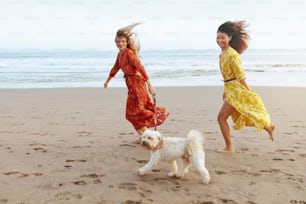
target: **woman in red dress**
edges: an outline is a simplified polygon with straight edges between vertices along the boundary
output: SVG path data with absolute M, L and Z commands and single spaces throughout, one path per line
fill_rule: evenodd
M 134 127 L 140 136 L 147 128 L 148 128 L 160 125 L 165 121 L 169 113 L 165 107 L 158 107 L 154 108 L 154 104 L 152 102 L 148 92 L 153 96 L 155 95 L 155 91 L 150 82 L 147 74 L 138 57 L 138 53 L 140 48 L 139 44 L 134 42 L 136 41 L 132 38 L 135 34 L 130 31 L 139 23 L 136 23 L 118 30 L 116 36 L 115 41 L 117 46 L 119 50 L 116 61 L 113 67 L 110 72 L 109 76 L 104 84 L 104 88 L 107 88 L 109 82 L 116 74 L 120 68 L 124 74 L 125 80 L 128 90 L 128 96 L 126 106 L 126 119 L 131 122 Z M 153 112 L 155 108 L 156 113 Z

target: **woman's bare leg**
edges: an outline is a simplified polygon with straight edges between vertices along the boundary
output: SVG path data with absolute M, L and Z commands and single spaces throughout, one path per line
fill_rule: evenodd
M 147 128 L 146 127 L 142 127 L 144 128 L 141 128 L 137 130 L 136 130 L 138 134 L 138 136 L 137 140 L 132 143 L 136 144 L 140 144 L 141 140 L 141 136 Z
M 228 117 L 232 114 L 235 110 L 230 104 L 225 101 L 219 112 L 218 117 L 218 122 L 223 136 L 225 141 L 226 147 L 222 149 L 218 149 L 217 152 L 226 153 L 234 153 L 234 149 L 232 143 L 230 132 L 230 128 L 227 122 Z
M 265 127 L 264 130 L 266 130 L 268 133 L 272 141 L 274 140 L 274 133 L 273 135 L 275 128 L 275 126 L 271 124 L 269 127 Z

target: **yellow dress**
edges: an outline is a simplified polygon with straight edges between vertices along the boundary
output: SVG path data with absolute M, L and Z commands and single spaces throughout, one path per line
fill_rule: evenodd
M 254 126 L 258 132 L 265 127 L 269 127 L 271 122 L 270 117 L 263 103 L 261 98 L 254 90 L 250 89 L 249 90 L 239 82 L 241 79 L 245 79 L 245 74 L 241 64 L 241 61 L 238 53 L 230 46 L 225 53 L 220 57 L 220 69 L 224 80 L 235 79 L 224 83 L 224 90 L 226 97 L 226 101 L 234 107 L 236 111 L 231 115 L 232 119 L 234 123 L 234 129 L 240 129 L 246 126 Z

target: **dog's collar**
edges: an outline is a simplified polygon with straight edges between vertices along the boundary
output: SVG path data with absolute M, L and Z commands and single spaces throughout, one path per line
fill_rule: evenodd
M 157 151 L 163 148 L 164 146 L 164 142 L 162 138 L 161 139 L 158 144 L 157 144 L 155 148 L 152 149 L 153 152 Z

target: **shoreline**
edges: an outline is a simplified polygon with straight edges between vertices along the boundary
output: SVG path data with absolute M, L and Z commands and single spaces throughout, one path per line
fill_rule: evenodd
M 91 87 L 81 86 L 79 87 L 33 87 L 27 88 L 29 87 L 21 88 L 0 88 L 0 91 L 13 90 L 45 90 L 65 89 L 69 90 L 70 89 L 104 89 L 104 87 L 103 86 L 99 87 Z M 199 85 L 195 86 L 191 85 L 190 86 L 186 85 L 187 86 L 181 85 L 183 86 L 177 85 L 179 86 L 153 86 L 158 89 L 179 88 L 221 88 L 219 87 L 223 88 L 223 85 Z M 253 85 L 248 85 L 252 88 L 257 88 L 261 89 L 264 88 L 268 88 L 283 89 L 281 88 L 288 89 L 306 89 L 306 87 L 302 86 L 279 86 Z M 125 86 L 110 86 L 106 89 L 127 89 L 127 87 Z

